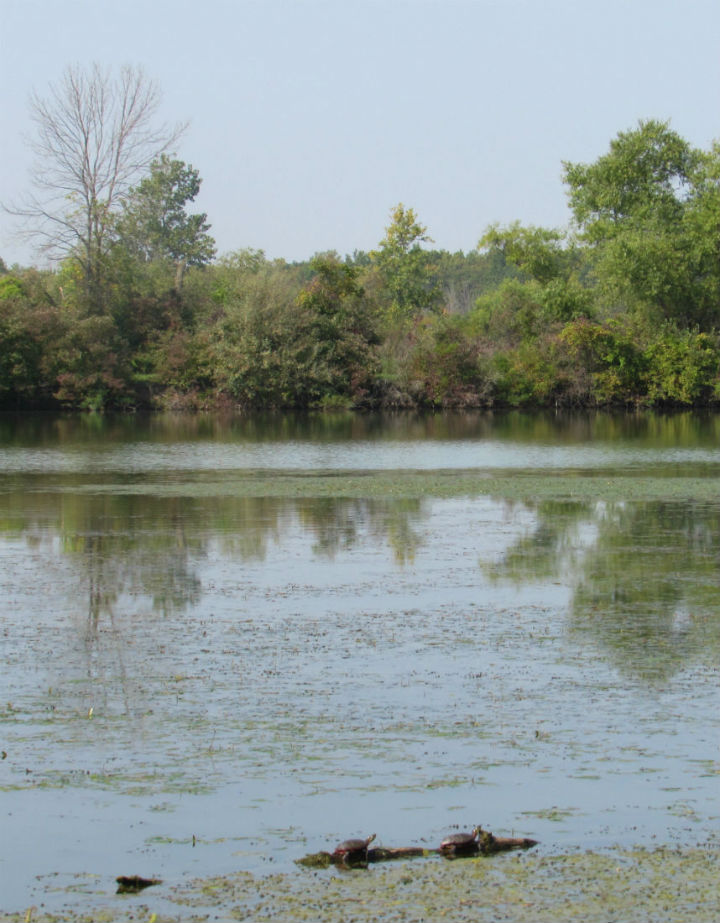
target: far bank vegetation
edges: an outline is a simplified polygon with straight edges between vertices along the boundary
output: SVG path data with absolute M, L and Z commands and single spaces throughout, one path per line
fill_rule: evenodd
M 261 250 L 245 249 L 217 256 L 207 215 L 191 211 L 202 182 L 198 170 L 168 152 L 182 134 L 182 127 L 151 128 L 157 92 L 139 71 L 125 70 L 117 81 L 97 69 L 87 74 L 71 69 L 49 98 L 33 100 L 41 164 L 33 197 L 10 207 L 53 260 L 53 269 L 0 265 L 0 408 L 145 409 L 595 406 L 706 406 L 720 403 L 720 150 L 695 150 L 665 123 L 649 120 L 617 135 L 594 164 L 563 164 L 570 211 L 568 227 L 490 226 L 470 252 L 439 251 L 413 209 L 396 204 L 376 249 L 344 256 L 328 251 L 302 263 L 267 258 Z M 90 177 L 81 173 L 80 187 L 68 191 L 67 178 L 49 168 L 75 155 L 59 149 L 68 120 L 86 117 L 100 87 L 105 93 L 103 118 L 131 95 L 140 107 L 121 151 L 100 151 L 94 162 L 112 172 Z

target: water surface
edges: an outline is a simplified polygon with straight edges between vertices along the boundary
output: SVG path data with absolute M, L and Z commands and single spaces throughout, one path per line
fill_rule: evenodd
M 186 876 L 294 868 L 294 860 L 346 837 L 375 832 L 384 845 L 434 844 L 455 825 L 536 837 L 545 852 L 705 842 L 715 832 L 720 811 L 718 735 L 720 424 L 715 417 L 476 416 L 225 419 L 214 417 L 0 419 L 0 642 L 5 666 L 0 711 L 0 776 L 2 911 L 40 903 L 84 906 L 93 895 L 110 893 L 115 875 L 137 873 L 177 882 Z M 74 889 L 75 876 L 89 876 L 93 884 Z

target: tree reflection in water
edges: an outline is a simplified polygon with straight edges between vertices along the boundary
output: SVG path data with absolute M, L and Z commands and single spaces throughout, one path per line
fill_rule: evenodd
M 688 501 L 585 503 L 547 501 L 536 505 L 534 529 L 517 541 L 501 560 L 483 567 L 491 578 L 529 584 L 540 579 L 567 581 L 573 588 L 569 629 L 580 643 L 599 643 L 623 672 L 648 679 L 665 680 L 710 648 L 716 657 L 720 647 L 720 511 L 716 504 Z
M 0 511 L 5 530 L 24 537 L 30 543 L 57 539 L 64 559 L 74 568 L 87 599 L 87 641 L 92 647 L 104 615 L 114 625 L 114 612 L 121 596 L 150 599 L 153 613 L 165 617 L 197 606 L 203 596 L 202 569 L 211 550 L 239 563 L 264 560 L 271 546 L 281 549 L 289 531 L 300 530 L 315 557 L 330 560 L 363 544 L 389 547 L 396 566 L 412 566 L 417 550 L 428 540 L 419 524 L 431 520 L 433 505 L 418 498 L 303 498 L 208 496 L 163 496 L 68 489 L 35 493 L 32 504 L 14 506 L 11 493 L 3 494 L 7 509 Z M 709 647 L 717 653 L 720 642 L 720 512 L 714 503 L 697 501 L 589 502 L 550 500 L 522 504 L 499 500 L 506 508 L 508 520 L 533 523 L 498 560 L 481 562 L 486 579 L 531 585 L 540 581 L 561 582 L 573 588 L 568 627 L 579 644 L 598 643 L 622 671 L 639 677 L 666 679 Z
M 78 569 L 87 598 L 88 625 L 97 626 L 103 615 L 110 615 L 121 594 L 150 597 L 153 611 L 163 616 L 197 605 L 202 595 L 201 564 L 215 542 L 223 555 L 242 561 L 263 561 L 270 545 L 281 546 L 292 523 L 296 521 L 307 535 L 315 555 L 330 559 L 355 547 L 360 542 L 387 543 L 397 564 L 411 563 L 421 540 L 415 524 L 426 516 L 421 499 L 369 499 L 305 498 L 294 500 L 266 497 L 165 498 L 132 494 L 89 494 L 68 492 L 41 494 L 29 511 L 16 511 L 12 518 L 12 531 L 32 544 L 58 540 L 62 555 Z

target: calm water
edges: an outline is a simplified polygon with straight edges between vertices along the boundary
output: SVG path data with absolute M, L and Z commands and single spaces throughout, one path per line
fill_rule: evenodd
M 237 870 L 294 869 L 293 860 L 351 835 L 375 833 L 384 845 L 435 844 L 454 825 L 536 837 L 547 852 L 658 843 L 701 844 L 717 831 L 720 808 L 720 494 L 682 495 L 673 486 L 693 473 L 715 484 L 720 468 L 720 420 L 714 417 L 506 416 L 266 418 L 0 419 L 0 643 L 4 665 L 0 698 L 1 911 L 86 902 L 111 891 L 115 875 L 136 873 L 170 880 Z M 478 490 L 433 497 L 428 474 L 463 470 L 484 478 L 542 473 L 558 479 L 558 495 L 531 500 Z M 669 491 L 652 499 L 605 499 L 600 486 L 622 472 L 631 484 L 661 473 Z M 581 499 L 568 499 L 561 478 L 580 474 L 593 479 Z M 276 488 L 293 474 L 297 496 Z

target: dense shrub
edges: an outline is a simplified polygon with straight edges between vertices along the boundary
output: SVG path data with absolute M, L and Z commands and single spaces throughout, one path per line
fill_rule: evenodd
M 647 365 L 647 399 L 650 404 L 667 403 L 684 405 L 703 404 L 720 399 L 720 348 L 716 337 L 696 330 L 678 329 L 673 325 L 666 325 L 647 347 L 644 354 Z

